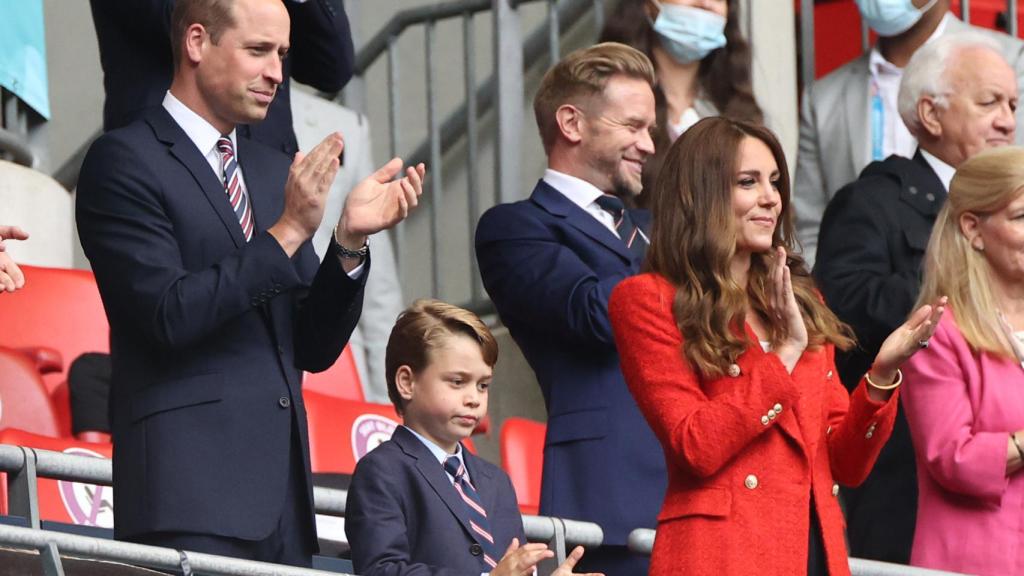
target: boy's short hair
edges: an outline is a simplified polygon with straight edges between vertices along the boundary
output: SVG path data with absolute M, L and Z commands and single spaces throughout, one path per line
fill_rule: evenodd
M 388 396 L 400 415 L 403 411 L 403 400 L 398 392 L 395 380 L 397 370 L 405 364 L 415 373 L 421 372 L 430 362 L 430 353 L 442 345 L 442 338 L 454 335 L 465 335 L 479 343 L 484 361 L 491 367 L 495 366 L 498 355 L 498 347 L 494 336 L 478 316 L 468 310 L 435 299 L 419 299 L 399 315 L 388 341 L 385 361 Z
M 533 101 L 535 117 L 545 151 L 550 154 L 551 148 L 557 140 L 559 129 L 556 118 L 556 111 L 567 103 L 583 109 L 597 96 L 603 96 L 606 85 L 613 76 L 620 75 L 645 81 L 653 89 L 656 83 L 654 67 L 645 54 L 629 46 L 613 42 L 605 42 L 573 51 L 547 71 L 543 78 Z
M 213 44 L 218 44 L 223 33 L 236 25 L 234 14 L 234 0 L 177 0 L 171 14 L 171 33 L 170 38 L 172 50 L 173 65 L 176 71 L 182 60 L 184 49 L 183 45 L 185 30 L 194 23 L 202 24 L 209 35 Z

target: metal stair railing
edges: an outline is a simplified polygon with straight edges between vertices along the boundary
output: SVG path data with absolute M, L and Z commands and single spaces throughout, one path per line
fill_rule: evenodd
M 0 472 L 7 472 L 8 515 L 26 517 L 30 528 L 0 525 L 0 543 L 25 546 L 39 550 L 47 576 L 61 574 L 60 551 L 160 568 L 174 569 L 180 566 L 181 559 L 177 552 L 169 549 L 41 530 L 36 478 L 47 478 L 112 486 L 111 460 L 4 444 L 0 444 Z M 538 568 L 541 576 L 547 576 L 565 557 L 567 552 L 577 545 L 596 548 L 603 542 L 603 531 L 597 524 L 550 517 L 524 515 L 523 521 L 527 539 L 533 542 L 544 542 L 556 553 L 555 558 Z M 198 572 L 228 576 L 246 576 L 260 574 L 314 575 L 326 572 L 294 568 L 209 555 L 189 553 L 188 557 L 193 569 Z M 316 513 L 344 517 L 347 494 L 344 490 L 314 487 L 314 500 Z
M 26 107 L 16 95 L 0 87 L 0 159 L 9 159 L 18 164 L 28 167 L 33 167 L 36 160 L 35 154 L 30 147 L 27 138 L 28 124 Z
M 401 35 L 413 26 L 423 26 L 425 30 L 426 96 L 427 137 L 406 156 L 409 164 L 426 162 L 428 167 L 431 273 L 430 285 L 433 297 L 443 297 L 440 282 L 440 242 L 443 210 L 442 155 L 465 137 L 466 147 L 468 246 L 467 258 L 472 279 L 470 301 L 464 306 L 479 312 L 491 311 L 492 306 L 483 294 L 473 251 L 473 233 L 481 209 L 497 203 L 518 199 L 522 193 L 521 178 L 521 140 L 524 100 L 524 62 L 535 62 L 547 53 L 550 63 L 559 60 L 560 34 L 588 14 L 595 14 L 597 33 L 603 26 L 603 0 L 455 0 L 434 5 L 405 10 L 396 14 L 356 55 L 355 76 L 364 76 L 369 68 L 381 58 L 387 60 L 389 139 L 389 150 L 392 157 L 401 155 L 399 148 L 402 93 L 397 44 Z M 465 101 L 442 121 L 438 115 L 436 44 L 436 26 L 440 21 L 462 18 L 463 42 L 463 72 L 465 80 Z M 478 165 L 479 141 L 479 118 L 492 109 L 496 109 L 497 138 L 495 197 L 482 198 Z M 474 16 L 488 10 L 492 12 L 494 43 L 494 73 L 478 86 L 476 78 L 476 56 L 474 52 Z M 517 9 L 521 5 L 543 1 L 548 7 L 546 21 L 523 42 Z M 404 244 L 404 226 L 400 225 L 395 232 L 399 260 Z
M 965 576 L 959 573 L 935 570 L 858 558 L 849 558 L 851 576 Z M 632 552 L 644 555 L 650 555 L 653 549 L 656 533 L 655 529 L 634 529 L 629 535 L 627 545 Z

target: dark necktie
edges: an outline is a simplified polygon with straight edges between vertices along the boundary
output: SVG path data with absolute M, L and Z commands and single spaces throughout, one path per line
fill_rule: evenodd
M 606 193 L 594 200 L 600 207 L 613 216 L 616 230 L 623 241 L 636 258 L 643 259 L 648 245 L 647 239 L 639 228 L 633 221 L 620 198 Z
M 446 472 L 455 478 L 454 487 L 459 494 L 466 507 L 474 537 L 484 550 L 483 559 L 493 569 L 497 564 L 496 559 L 502 557 L 496 551 L 493 537 L 490 532 L 488 517 L 477 492 L 466 477 L 465 468 L 460 458 L 456 456 L 449 456 L 444 463 L 444 468 Z
M 224 187 L 231 205 L 240 224 L 246 241 L 252 240 L 254 224 L 248 196 L 240 180 L 232 142 L 229 137 L 223 136 L 217 140 L 217 148 L 220 153 Z

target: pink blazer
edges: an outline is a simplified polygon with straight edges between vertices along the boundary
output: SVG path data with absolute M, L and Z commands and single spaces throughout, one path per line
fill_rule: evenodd
M 1024 575 L 1024 471 L 1007 477 L 1006 470 L 1008 432 L 1024 428 L 1024 371 L 1017 361 L 973 352 L 963 337 L 950 310 L 943 317 L 928 349 L 919 351 L 903 368 L 906 380 L 901 395 L 917 456 L 919 507 L 911 559 L 912 565 L 980 575 Z

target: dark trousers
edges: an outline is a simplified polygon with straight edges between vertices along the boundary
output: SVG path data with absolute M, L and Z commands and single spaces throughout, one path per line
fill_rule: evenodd
M 647 576 L 649 568 L 650 557 L 635 554 L 629 551 L 626 546 L 617 546 L 605 545 L 598 548 L 588 548 L 574 571 L 578 573 L 598 572 L 610 576 Z
M 284 506 L 276 527 L 266 539 L 256 541 L 205 534 L 170 532 L 156 532 L 130 538 L 133 542 L 193 552 L 197 552 L 302 567 L 311 567 L 314 550 L 312 528 L 314 520 L 309 512 L 306 488 L 302 471 L 304 466 L 294 417 L 290 445 L 289 472 Z

